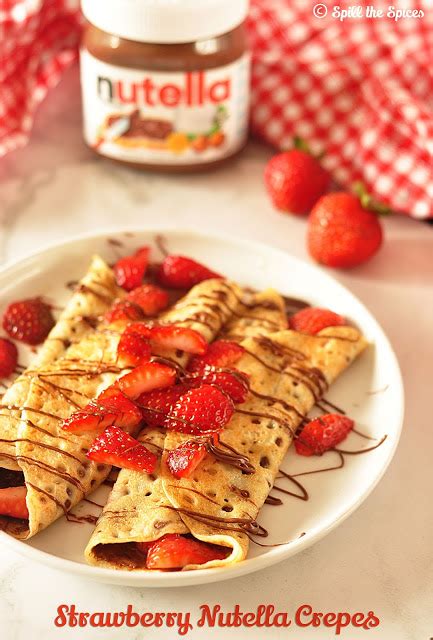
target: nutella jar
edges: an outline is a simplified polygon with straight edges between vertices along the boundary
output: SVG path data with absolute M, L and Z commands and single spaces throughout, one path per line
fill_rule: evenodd
M 193 171 L 217 166 L 239 152 L 245 146 L 248 130 L 250 57 L 247 49 L 244 23 L 248 8 L 248 0 L 82 0 L 82 8 L 87 21 L 81 47 L 81 79 L 83 99 L 84 133 L 86 143 L 100 155 L 147 170 Z

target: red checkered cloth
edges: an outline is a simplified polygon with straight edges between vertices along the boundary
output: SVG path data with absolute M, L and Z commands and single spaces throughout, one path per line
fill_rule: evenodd
M 293 136 L 297 135 L 309 141 L 314 151 L 325 151 L 324 164 L 340 184 L 348 188 L 355 180 L 362 180 L 373 194 L 393 208 L 418 218 L 433 217 L 433 6 L 430 0 L 416 3 L 411 0 L 391 2 L 334 2 L 319 0 L 328 11 L 326 18 L 315 17 L 313 10 L 317 0 L 251 0 L 249 23 L 253 52 L 252 128 L 254 133 L 278 148 L 290 146 Z M 424 12 L 424 17 L 367 19 L 364 8 L 369 4 L 385 10 L 393 3 L 396 8 L 419 9 Z M 332 16 L 333 5 L 346 8 L 356 4 L 363 8 L 364 17 L 341 21 Z
M 77 45 L 80 31 L 81 15 L 79 9 L 79 0 L 0 0 L 0 156 L 20 147 L 26 143 L 32 126 L 36 108 L 46 95 L 49 89 L 57 84 L 65 68 L 77 59 Z
M 355 4 L 348 1 L 318 0 L 329 10 L 326 18 L 315 17 L 313 10 L 317 0 L 252 0 L 248 22 L 253 52 L 252 131 L 277 148 L 289 147 L 295 134 L 306 139 L 314 151 L 327 153 L 323 161 L 338 183 L 348 188 L 355 180 L 363 180 L 371 192 L 394 209 L 419 218 L 433 217 L 433 8 L 430 0 L 395 0 L 396 8 L 421 9 L 425 15 L 420 18 L 382 19 L 351 18 L 341 21 L 331 15 L 334 4 L 346 8 Z M 78 8 L 79 0 L 0 0 L 0 155 L 25 144 L 31 128 L 35 109 L 50 88 L 57 83 L 63 70 L 76 59 L 81 20 Z M 388 8 L 387 0 L 357 2 L 365 14 L 365 5 Z

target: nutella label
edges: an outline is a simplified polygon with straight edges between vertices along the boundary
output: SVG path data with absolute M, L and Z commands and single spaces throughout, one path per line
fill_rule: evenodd
M 249 55 L 245 55 L 229 65 L 207 70 L 184 72 L 163 72 L 145 71 L 110 65 L 95 58 L 84 49 L 81 53 L 81 79 L 83 91 L 84 133 L 87 143 L 101 154 L 116 159 L 145 164 L 176 165 L 212 162 L 231 155 L 244 145 L 247 135 L 249 100 Z

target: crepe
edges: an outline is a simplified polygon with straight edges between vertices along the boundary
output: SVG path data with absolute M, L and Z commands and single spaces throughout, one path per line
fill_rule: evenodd
M 145 557 L 130 543 L 152 541 L 167 533 L 189 534 L 189 530 L 177 511 L 172 509 L 161 476 L 161 467 L 151 475 L 122 469 L 85 552 L 86 558 L 90 564 L 131 570 L 145 568 Z M 172 322 L 196 329 L 209 341 L 218 334 L 226 336 L 236 331 L 238 338 L 242 331 L 260 335 L 268 332 L 268 328 L 283 328 L 287 324 L 283 300 L 277 292 L 271 289 L 261 293 L 247 296 L 235 285 L 222 280 L 209 280 L 196 287 L 170 311 L 161 317 L 161 322 Z M 167 435 L 163 429 L 145 428 L 138 438 L 157 454 L 161 455 Z M 185 364 L 187 356 L 165 352 L 165 356 Z
M 172 506 L 178 510 L 182 520 L 194 537 L 207 542 L 229 547 L 232 553 L 224 560 L 217 560 L 201 565 L 189 565 L 185 569 L 208 568 L 212 566 L 221 566 L 246 559 L 251 535 L 256 529 L 256 518 L 273 484 L 283 459 L 293 439 L 297 427 L 326 389 L 349 365 L 366 346 L 366 341 L 358 331 L 351 327 L 329 327 L 314 337 L 288 330 L 265 336 L 253 337 L 241 342 L 247 352 L 235 366 L 250 377 L 250 394 L 246 402 L 238 407 L 235 414 L 221 435 L 222 449 L 226 446 L 248 459 L 255 472 L 250 475 L 211 456 L 207 457 L 194 473 L 192 478 L 175 479 L 163 463 L 163 488 Z M 186 435 L 170 432 L 165 439 L 165 450 L 173 449 L 189 438 Z
M 78 284 L 70 300 L 32 362 L 31 369 L 35 369 L 54 362 L 63 355 L 70 343 L 77 341 L 93 330 L 91 318 L 101 314 L 110 306 L 114 296 L 119 295 L 119 290 L 113 288 L 114 282 L 112 272 L 106 264 L 99 256 L 94 256 L 87 273 Z M 31 380 L 31 376 L 26 371 L 16 379 L 3 396 L 0 408 L 0 467 L 15 470 L 20 470 L 15 453 L 15 441 L 21 416 L 20 407 L 25 405 Z
M 60 421 L 85 405 L 119 376 L 120 370 L 116 363 L 119 334 L 112 331 L 95 329 L 98 319 L 123 292 L 116 285 L 113 271 L 99 258 L 95 256 L 88 272 L 33 363 L 8 392 L 3 401 L 14 402 L 13 418 L 5 412 L 2 417 L 2 455 L 8 466 L 23 472 L 27 491 L 28 522 L 2 517 L 2 527 L 17 538 L 26 539 L 43 529 L 60 516 L 67 512 L 86 494 L 96 488 L 109 472 L 110 467 L 90 462 L 85 455 L 88 447 L 95 436 L 94 432 L 88 435 L 73 435 L 59 429 Z

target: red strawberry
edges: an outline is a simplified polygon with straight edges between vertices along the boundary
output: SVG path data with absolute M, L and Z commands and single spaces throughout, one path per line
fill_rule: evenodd
M 264 175 L 265 185 L 275 207 L 279 210 L 297 215 L 303 215 L 309 212 L 316 202 L 326 191 L 330 182 L 330 176 L 322 167 L 317 159 L 307 152 L 300 149 L 294 149 L 274 156 L 267 163 Z
M 171 367 L 155 362 L 150 362 L 139 366 L 134 369 L 129 373 L 125 375 L 118 380 L 118 384 L 122 392 L 130 398 L 135 399 L 143 393 L 156 389 L 170 386 L 174 384 L 176 376 L 176 371 Z
M 205 457 L 207 452 L 206 446 L 202 443 L 191 441 L 186 441 L 174 450 L 169 451 L 166 460 L 167 467 L 172 475 L 177 478 L 190 477 L 195 470 Z
M 29 515 L 26 502 L 27 488 L 24 486 L 20 486 L 16 487 L 11 487 L 0 489 L 0 514 L 21 519 L 28 519 Z
M 143 319 L 144 315 L 142 309 L 136 304 L 130 301 L 122 299 L 123 300 L 116 300 L 108 311 L 104 314 L 104 320 L 108 323 L 137 321 Z
M 186 257 L 178 255 L 169 255 L 163 261 L 157 274 L 157 279 L 161 285 L 172 288 L 183 288 L 188 289 L 197 284 L 205 280 L 213 278 L 221 278 L 221 276 L 196 261 Z
M 229 550 L 194 539 L 177 534 L 167 534 L 156 541 L 148 548 L 146 564 L 147 569 L 167 570 L 172 569 L 180 569 L 190 564 L 202 564 L 215 560 L 221 560 L 226 558 L 229 554 Z
M 327 309 L 312 307 L 308 307 L 299 311 L 289 318 L 289 328 L 293 330 L 307 334 L 314 335 L 318 333 L 324 328 L 332 326 L 341 326 L 346 324 L 345 318 Z
M 113 385 L 100 394 L 97 399 L 92 401 L 83 409 L 75 412 L 61 423 L 61 427 L 66 431 L 74 433 L 80 433 L 105 428 L 112 425 L 116 425 L 123 428 L 132 428 L 136 426 L 140 423 L 142 418 L 140 409 L 130 400 L 114 385 Z
M 234 412 L 234 407 L 232 401 L 221 391 L 215 387 L 208 385 L 202 385 L 201 387 L 192 389 L 183 394 L 175 404 L 172 409 L 166 421 L 166 426 L 168 430 L 195 435 L 221 431 L 231 418 Z
M 124 367 L 131 367 L 139 365 L 150 360 L 151 353 L 151 349 L 149 341 L 139 333 L 132 330 L 130 330 L 123 333 L 119 341 L 117 349 L 118 363 Z
M 152 344 L 165 348 L 177 350 L 177 349 L 194 354 L 204 354 L 207 349 L 207 343 L 203 337 L 195 330 L 174 325 L 168 325 L 166 326 L 155 326 L 151 328 L 150 337 Z
M 114 266 L 114 272 L 117 284 L 125 290 L 130 291 L 141 285 L 148 263 L 149 247 L 141 247 L 135 254 L 119 259 Z
M 320 263 L 332 267 L 348 268 L 361 264 L 373 256 L 378 250 L 382 243 L 382 229 L 377 215 L 371 211 L 362 207 L 360 201 L 356 196 L 349 193 L 338 192 L 325 195 L 318 201 L 311 213 L 308 221 L 307 242 L 309 251 L 312 257 Z
M 95 401 L 91 401 L 84 409 L 76 411 L 70 416 L 61 422 L 60 427 L 64 430 L 73 433 L 82 433 L 95 430 L 103 429 L 114 424 L 116 417 L 116 413 L 98 405 Z
M 141 409 L 143 419 L 148 426 L 164 426 L 167 417 L 174 405 L 185 392 L 190 388 L 183 384 L 177 384 L 163 389 L 156 389 L 147 393 L 143 393 L 137 398 L 136 403 Z
M 16 347 L 14 343 L 9 340 L 4 338 L 0 338 L 0 378 L 6 378 L 10 376 L 15 371 L 17 364 L 18 356 L 18 352 Z
M 343 440 L 354 427 L 354 421 L 347 417 L 337 414 L 325 414 L 309 422 L 303 429 L 295 441 L 295 448 L 297 453 L 304 456 L 321 455 L 326 451 L 333 448 Z
M 130 291 L 126 298 L 127 300 L 136 304 L 141 308 L 145 316 L 154 316 L 167 307 L 169 302 L 169 297 L 167 292 L 156 286 L 151 284 L 145 284 Z
M 7 308 L 3 317 L 3 329 L 13 338 L 19 340 L 31 345 L 36 345 L 44 341 L 55 322 L 50 306 L 39 298 L 32 298 L 11 303 Z
M 209 345 L 205 354 L 201 356 L 192 358 L 188 366 L 189 371 L 203 371 L 207 365 L 215 367 L 224 368 L 229 367 L 237 362 L 245 352 L 242 346 L 234 342 L 227 340 L 217 340 Z
M 125 432 L 117 427 L 111 426 L 106 429 L 99 437 L 95 439 L 86 455 L 91 460 L 104 464 L 111 465 L 136 471 L 151 473 L 155 470 L 157 463 L 157 457 L 142 444 Z
M 227 371 L 215 371 L 211 368 L 206 368 L 199 373 L 188 376 L 184 381 L 189 385 L 195 387 L 201 386 L 202 384 L 213 385 L 217 387 L 230 397 L 235 404 L 241 404 L 247 399 L 249 387 L 247 380 L 240 374 L 235 372 L 231 373 Z

